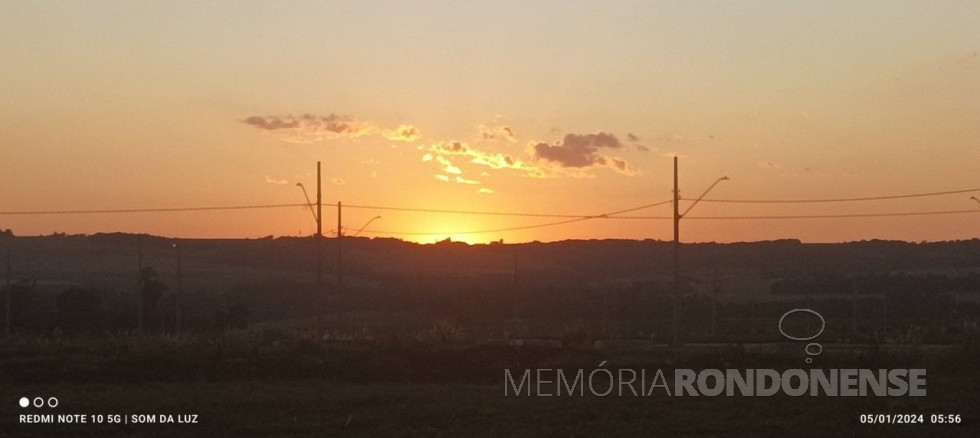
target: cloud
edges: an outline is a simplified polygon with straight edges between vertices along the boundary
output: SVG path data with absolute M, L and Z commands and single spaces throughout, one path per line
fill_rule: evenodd
M 461 184 L 472 185 L 478 185 L 482 183 L 479 181 L 467 179 L 459 175 L 452 176 L 443 174 L 435 174 L 434 177 L 439 180 L 445 182 L 453 182 Z
M 508 154 L 485 152 L 474 148 L 464 142 L 452 141 L 435 143 L 429 147 L 430 151 L 435 153 L 439 156 L 465 156 L 471 158 L 471 163 L 496 169 L 510 168 L 515 169 L 522 167 L 522 163 Z
M 265 175 L 265 182 L 267 183 L 280 185 L 284 185 L 288 184 L 288 181 L 283 179 L 276 179 L 272 178 L 267 175 Z
M 389 140 L 396 141 L 413 142 L 421 138 L 420 130 L 414 126 L 403 124 L 393 131 L 387 130 L 383 131 L 383 136 Z
M 242 123 L 261 130 L 287 133 L 290 134 L 281 140 L 293 143 L 310 143 L 322 140 L 326 138 L 336 138 L 340 137 L 353 138 L 364 136 L 373 133 L 377 128 L 372 123 L 354 120 L 351 116 L 332 114 L 325 116 L 320 116 L 308 114 L 297 116 L 290 115 L 284 116 L 253 116 L 245 118 Z
M 487 194 L 491 194 L 494 193 L 494 190 L 485 187 L 481 187 L 481 188 L 477 190 L 477 193 Z
M 467 143 L 455 141 L 449 141 L 447 142 L 440 142 L 432 145 L 428 148 L 434 152 L 445 155 L 469 155 L 473 149 L 471 149 Z
M 462 174 L 462 170 L 456 166 L 452 164 L 450 160 L 440 155 L 435 157 L 436 161 L 440 164 L 444 166 L 443 171 L 449 174 L 458 175 Z
M 541 170 L 532 164 L 525 162 L 507 154 L 487 152 L 473 147 L 464 142 L 454 141 L 447 141 L 430 145 L 428 149 L 431 153 L 423 157 L 423 161 L 426 161 L 426 156 L 430 156 L 429 160 L 433 159 L 432 153 L 437 161 L 441 156 L 461 156 L 470 158 L 470 163 L 495 169 L 511 169 L 524 171 L 533 176 L 537 176 L 541 174 Z
M 528 145 L 536 160 L 543 161 L 560 168 L 566 168 L 581 169 L 597 167 L 607 167 L 624 174 L 634 173 L 625 161 L 617 157 L 609 157 L 600 153 L 600 149 L 619 149 L 623 147 L 618 138 L 612 134 L 600 132 L 595 134 L 566 134 L 562 140 L 553 144 L 541 142 Z
M 627 133 L 626 137 L 629 142 L 632 143 L 634 148 L 639 151 L 643 152 L 647 152 L 651 151 L 651 148 L 647 146 L 638 143 L 641 139 L 640 137 L 632 133 Z
M 562 141 L 554 144 L 542 143 L 533 144 L 532 147 L 535 157 L 560 164 L 564 167 L 572 167 L 579 168 L 597 165 L 605 165 L 606 161 L 605 157 L 597 152 L 601 148 L 617 149 L 621 147 L 620 142 L 613 134 L 601 133 L 580 135 L 574 134 L 566 134 Z
M 524 167 L 524 164 L 508 155 L 498 153 L 494 154 L 488 153 L 484 153 L 474 156 L 471 162 L 475 164 L 497 169 L 511 168 L 516 169 Z
M 291 118 L 285 120 L 274 116 L 266 117 L 252 116 L 243 120 L 243 123 L 251 125 L 260 129 L 270 130 L 289 129 L 297 128 L 299 125 L 299 121 Z
M 628 165 L 623 159 L 615 158 L 609 158 L 608 160 L 612 165 L 613 168 L 621 172 L 626 173 L 631 171 Z
M 599 153 L 600 149 L 620 149 L 625 148 L 613 134 L 601 133 L 579 135 L 571 134 L 565 135 L 562 141 L 553 144 L 529 142 L 524 158 L 505 153 L 487 151 L 464 142 L 456 141 L 445 141 L 429 145 L 425 150 L 426 154 L 422 157 L 422 161 L 435 161 L 443 166 L 442 172 L 459 175 L 454 171 L 461 170 L 444 157 L 469 157 L 469 163 L 495 170 L 506 169 L 520 172 L 527 176 L 536 178 L 579 177 L 593 177 L 589 170 L 593 168 L 606 167 L 625 175 L 636 174 L 626 161 L 618 157 L 607 156 Z
M 482 124 L 478 126 L 479 135 L 482 140 L 501 140 L 513 143 L 516 142 L 516 136 L 511 128 L 507 126 L 501 126 L 489 127 Z

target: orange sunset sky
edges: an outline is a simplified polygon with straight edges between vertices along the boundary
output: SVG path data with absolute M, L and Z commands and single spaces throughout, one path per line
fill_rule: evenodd
M 309 235 L 316 229 L 309 211 L 301 207 L 216 211 L 97 214 L 10 214 L 43 211 L 304 204 L 300 182 L 315 196 L 315 162 L 322 161 L 324 203 L 443 210 L 566 215 L 598 215 L 671 199 L 672 157 L 679 156 L 681 196 L 695 198 L 719 177 L 728 176 L 706 198 L 768 200 L 853 198 L 980 189 L 980 1 L 745 1 L 645 1 L 343 2 L 321 1 L 235 2 L 4 1 L 0 5 L 0 227 L 21 235 L 127 232 L 191 238 Z M 842 203 L 762 204 L 699 203 L 682 223 L 683 241 L 746 241 L 792 238 L 814 243 L 869 239 L 944 240 L 980 238 L 980 190 L 946 195 Z M 427 242 L 448 238 L 470 242 L 617 238 L 672 239 L 671 220 L 603 218 L 545 227 L 467 234 L 472 231 L 503 230 L 561 221 L 560 217 L 460 214 L 345 208 L 343 226 L 349 235 L 379 215 L 361 234 Z M 707 217 L 832 215 L 958 211 L 954 214 L 887 217 L 791 219 L 702 219 Z M 626 213 L 625 216 L 669 217 L 670 204 Z M 335 207 L 324 207 L 324 232 L 337 228 Z

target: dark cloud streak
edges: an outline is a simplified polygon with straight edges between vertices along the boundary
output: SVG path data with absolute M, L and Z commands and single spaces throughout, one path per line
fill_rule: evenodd
M 624 161 L 619 159 L 610 159 L 599 153 L 599 149 L 619 149 L 623 146 L 615 135 L 607 133 L 600 132 L 596 134 L 568 134 L 564 136 L 563 140 L 555 144 L 539 143 L 533 145 L 533 151 L 536 158 L 558 164 L 563 167 L 582 168 L 596 166 L 611 166 L 623 171 L 627 171 L 628 167 Z
M 304 114 L 300 116 L 289 115 L 284 117 L 276 116 L 250 116 L 241 122 L 260 129 L 271 131 L 292 130 L 308 134 L 322 134 L 327 133 L 339 135 L 354 136 L 364 135 L 374 130 L 373 124 L 356 121 L 350 116 L 340 115 L 332 113 L 326 116 L 319 116 L 311 114 Z

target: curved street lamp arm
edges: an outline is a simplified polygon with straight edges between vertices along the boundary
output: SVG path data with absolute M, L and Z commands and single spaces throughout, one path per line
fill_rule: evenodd
M 679 215 L 682 217 L 684 216 L 696 205 L 718 184 L 722 181 L 730 180 L 726 175 L 722 177 L 717 179 L 682 213 Z
M 313 207 L 313 204 L 309 197 L 304 185 L 300 183 L 295 184 L 302 189 L 304 196 L 307 202 L 307 205 L 313 217 L 315 222 L 319 222 L 315 211 Z
M 357 236 L 370 224 L 375 220 L 377 219 L 381 219 L 381 216 L 375 216 L 362 226 L 352 237 L 356 237 Z

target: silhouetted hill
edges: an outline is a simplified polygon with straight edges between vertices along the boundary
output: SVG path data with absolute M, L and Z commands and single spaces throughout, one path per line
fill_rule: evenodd
M 390 325 L 394 331 L 436 320 L 477 321 L 492 325 L 504 320 L 531 318 L 537 321 L 593 321 L 605 312 L 627 321 L 641 321 L 638 331 L 663 331 L 673 293 L 673 243 L 653 240 L 572 240 L 549 243 L 493 244 L 473 245 L 451 242 L 423 245 L 392 239 L 344 238 L 341 278 L 338 274 L 338 240 L 325 238 L 319 243 L 321 282 L 316 281 L 318 244 L 313 238 L 207 239 L 170 239 L 156 236 L 109 233 L 89 236 L 60 234 L 35 237 L 4 237 L 0 245 L 10 248 L 14 294 L 15 326 L 40 331 L 84 313 L 77 309 L 94 308 L 100 320 L 76 327 L 128 327 L 135 326 L 139 267 L 150 268 L 164 287 L 160 300 L 151 306 L 147 321 L 157 330 L 168 330 L 180 284 L 186 324 L 197 329 L 221 329 L 255 322 L 311 319 L 326 312 L 371 313 L 370 326 Z M 834 244 L 805 244 L 795 240 L 757 242 L 681 244 L 680 251 L 682 287 L 688 312 L 714 312 L 712 295 L 722 297 L 728 313 L 778 317 L 786 305 L 766 305 L 806 295 L 821 297 L 835 317 L 846 318 L 854 313 L 842 300 L 857 293 L 871 310 L 876 300 L 889 300 L 894 311 L 911 318 L 918 308 L 953 309 L 963 318 L 973 314 L 980 289 L 980 239 L 966 241 L 915 243 L 877 240 Z M 177 278 L 177 242 L 181 249 L 181 277 Z
M 494 244 L 472 245 L 455 242 L 423 245 L 392 239 L 344 238 L 345 272 L 352 276 L 397 273 L 470 275 L 491 274 L 511 275 L 516 268 L 518 275 L 589 279 L 594 280 L 625 277 L 659 276 L 670 272 L 673 254 L 672 242 L 648 240 L 572 240 L 549 243 Z M 793 239 L 759 242 L 682 244 L 680 248 L 682 271 L 688 274 L 711 271 L 752 271 L 768 278 L 830 272 L 844 274 L 858 272 L 921 271 L 980 267 L 980 238 L 964 241 L 921 243 L 876 240 L 833 244 L 805 244 Z M 93 235 L 56 235 L 36 237 L 8 237 L 0 245 L 12 247 L 14 269 L 19 275 L 37 278 L 73 272 L 104 273 L 134 271 L 141 251 L 146 264 L 165 271 L 176 262 L 173 246 L 178 240 L 154 236 L 117 233 L 102 233 Z M 187 272 L 193 273 L 238 271 L 290 273 L 315 272 L 317 245 L 312 238 L 270 237 L 258 239 L 180 239 Z M 320 248 L 324 273 L 336 271 L 337 239 L 324 238 Z

